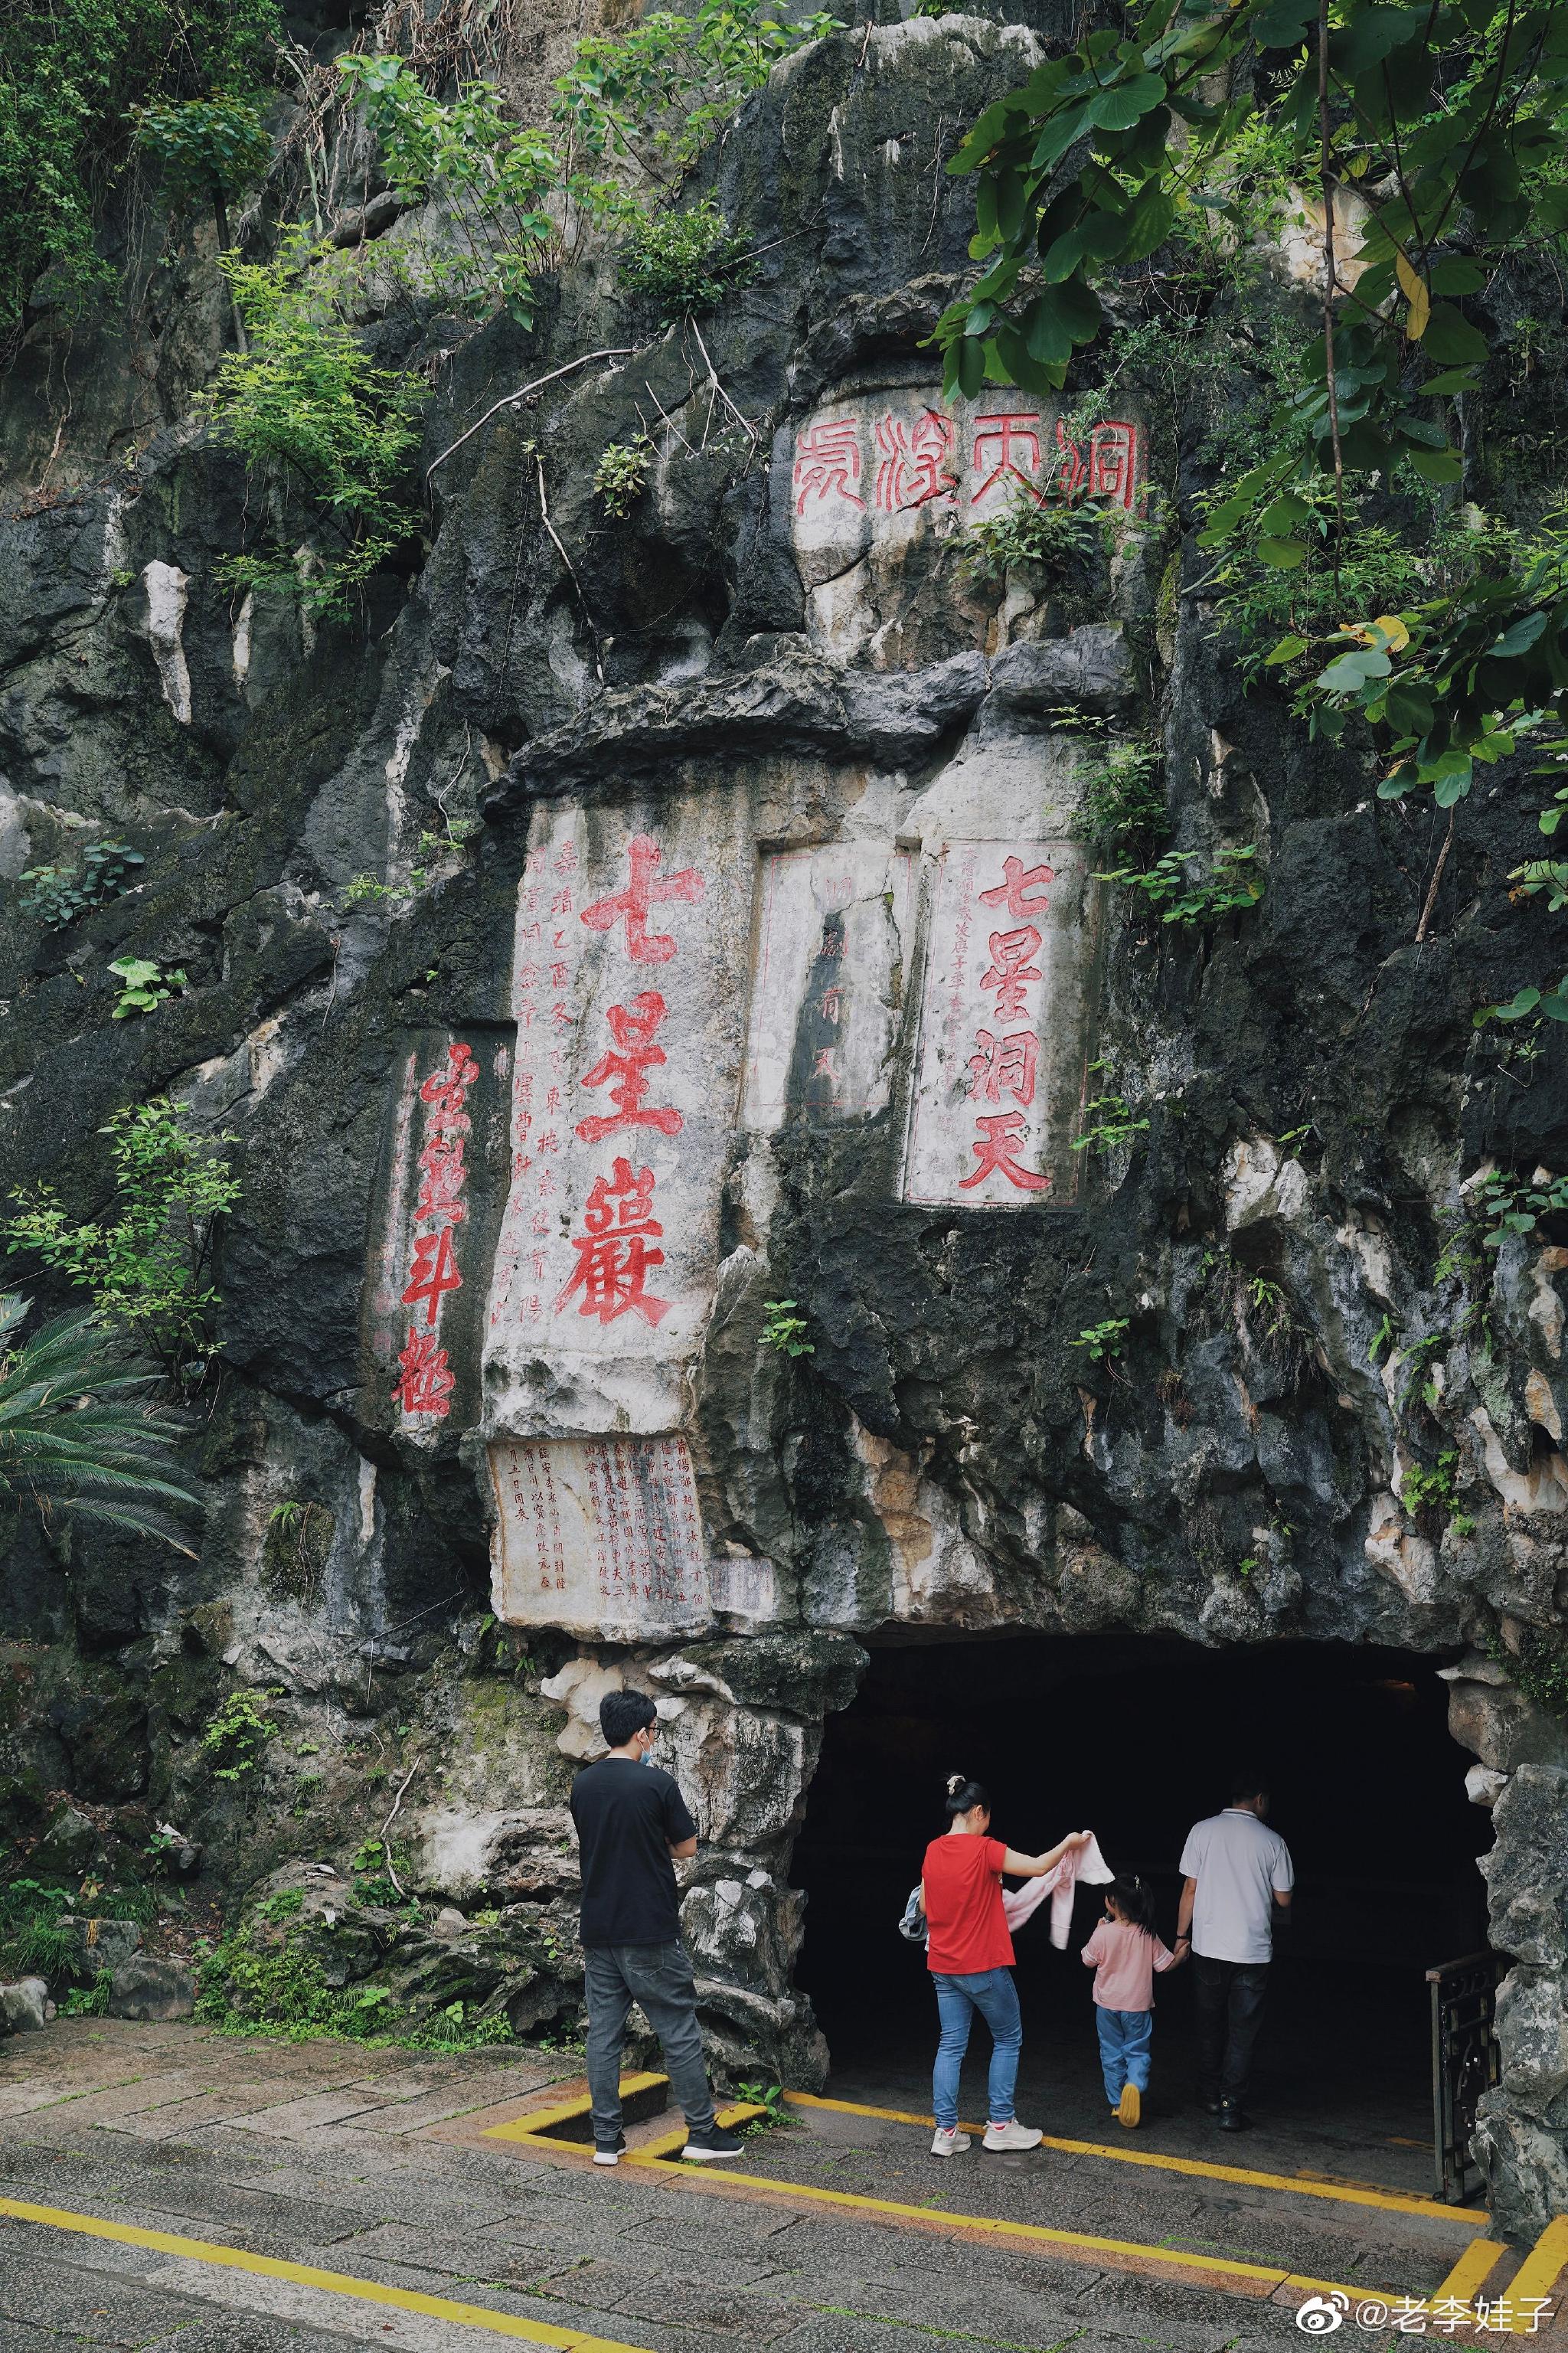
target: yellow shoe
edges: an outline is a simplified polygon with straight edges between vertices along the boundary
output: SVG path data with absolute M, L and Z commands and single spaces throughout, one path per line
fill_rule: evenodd
M 1130 2082 L 1123 2086 L 1117 2113 L 1120 2123 L 1126 2128 L 1137 2127 L 1141 2121 L 1141 2094 L 1138 2087 Z

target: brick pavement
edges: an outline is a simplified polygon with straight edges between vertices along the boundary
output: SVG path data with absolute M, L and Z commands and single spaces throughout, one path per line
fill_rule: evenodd
M 839 2208 L 815 2214 L 735 2190 L 696 2195 L 676 2168 L 596 2169 L 481 2137 L 483 2125 L 562 2082 L 570 2060 L 503 2050 L 437 2057 L 320 2042 L 298 2046 L 223 2037 L 203 2028 L 79 2019 L 12 2042 L 0 2058 L 0 2195 L 178 2235 L 662 2353 L 731 2353 L 747 2342 L 789 2353 L 894 2353 L 939 2345 L 960 2353 L 1289 2353 L 1301 2342 L 1289 2310 L 1277 2304 L 889 2226 Z M 943 2173 L 910 2127 L 813 2116 L 804 2128 L 752 2143 L 742 2168 L 779 2181 L 829 2181 L 882 2196 L 1198 2250 L 1211 2246 L 1355 2283 L 1430 2289 L 1464 2245 L 1463 2227 L 1171 2177 L 1079 2156 L 963 2160 Z M 148 2353 L 321 2353 L 348 2344 L 439 2353 L 478 2353 L 489 2331 L 147 2248 L 81 2237 L 0 2219 L 0 2353 L 57 2353 L 62 2346 L 129 2347 Z

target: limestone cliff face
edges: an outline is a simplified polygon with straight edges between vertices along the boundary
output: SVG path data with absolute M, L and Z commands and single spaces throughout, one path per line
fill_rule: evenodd
M 415 577 L 380 577 L 353 628 L 214 586 L 247 496 L 237 459 L 181 421 L 115 470 L 75 439 L 74 486 L 34 495 L 36 454 L 12 486 L 0 572 L 3 871 L 112 830 L 147 853 L 142 887 L 58 934 L 6 912 L 0 1189 L 47 1176 L 84 1210 L 103 1193 L 105 1119 L 158 1091 L 237 1135 L 243 1196 L 222 1241 L 222 1376 L 191 1417 L 209 1501 L 199 1560 L 95 1536 L 51 1548 L 18 1524 L 7 1577 L 12 1827 L 52 1788 L 94 1803 L 88 1844 L 174 1819 L 231 1893 L 299 1856 L 345 1860 L 392 1805 L 422 1892 L 568 1925 L 574 1869 L 561 1806 L 610 1684 L 652 1691 L 705 1834 L 684 1915 L 721 2049 L 820 2069 L 820 2038 L 791 1977 L 801 1917 L 786 1873 L 826 1714 L 852 1698 L 867 1638 L 889 1628 L 1379 1641 L 1452 1658 L 1452 1720 L 1494 1813 L 1492 1936 L 1512 1962 L 1483 2136 L 1499 2220 L 1523 2231 L 1568 2200 L 1568 1731 L 1510 1680 L 1507 1656 L 1564 1622 L 1563 1252 L 1534 1232 L 1437 1272 L 1478 1168 L 1564 1165 L 1564 1092 L 1556 1032 L 1521 1073 L 1471 1029 L 1473 1008 L 1519 985 L 1540 918 L 1507 908 L 1505 876 L 1532 845 L 1532 805 L 1506 785 L 1464 802 L 1421 938 L 1442 821 L 1379 806 L 1356 759 L 1309 744 L 1268 692 L 1243 695 L 1191 541 L 1198 434 L 1179 404 L 1112 393 L 1093 422 L 1016 394 L 945 404 L 926 337 L 967 263 L 964 189 L 942 171 L 958 130 L 1042 54 L 1035 31 L 952 16 L 836 34 L 777 69 L 712 166 L 721 202 L 762 248 L 755 281 L 716 314 L 642 340 L 586 261 L 556 291 L 539 330 L 426 331 L 428 545 Z M 1084 805 L 1086 720 L 1118 740 L 1161 730 L 1176 843 L 1255 849 L 1268 889 L 1246 915 L 1163 930 L 1103 883 Z M 1114 527 L 1060 576 L 990 578 L 965 559 L 977 521 L 1043 481 L 1093 489 Z M 248 1797 L 213 1783 L 196 1736 L 234 1680 L 269 1690 L 282 1728 Z M 552 1952 L 474 1961 L 523 2026 L 571 2012 L 571 1968 Z M 601 451 L 647 427 L 657 459 L 627 521 L 609 521 L 591 487 Z M 110 1023 L 112 956 L 184 967 L 190 986 L 146 1018 Z M 763 1339 L 773 1301 L 798 1302 L 814 1352 L 793 1359 Z M 34 375 L 18 382 L 8 447 L 47 449 Z M 1097 1096 L 1131 1106 L 1123 1142 L 1074 1148 Z M 1452 1510 L 1405 1482 L 1452 1449 Z M 195 271 L 186 335 L 223 322 Z M 307 1533 L 280 1542 L 275 1510 L 312 1506 Z

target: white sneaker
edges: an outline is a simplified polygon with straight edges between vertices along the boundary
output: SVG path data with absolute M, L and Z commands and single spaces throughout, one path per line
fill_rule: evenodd
M 984 2136 L 983 2146 L 987 2151 L 1023 2151 L 1036 2148 L 1043 2139 L 1043 2131 L 1023 2126 L 1014 2119 L 1005 2124 L 989 2123 Z
M 931 2146 L 931 2153 L 940 2158 L 950 2158 L 969 2149 L 972 2145 L 971 2137 L 955 2126 L 949 2129 L 937 2128 Z

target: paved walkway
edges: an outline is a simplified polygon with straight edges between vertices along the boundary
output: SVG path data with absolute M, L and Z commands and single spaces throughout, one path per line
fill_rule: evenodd
M 937 2165 L 919 2125 L 816 2105 L 798 2109 L 796 2129 L 761 2136 L 722 2179 L 657 2160 L 605 2170 L 527 2128 L 581 2089 L 566 2060 L 500 2051 L 440 2057 L 321 2042 L 299 2046 L 224 2038 L 201 2028 L 78 2020 L 11 2042 L 0 2054 L 0 2353 L 56 2353 L 63 2344 L 144 2348 L 151 2353 L 302 2353 L 351 2345 L 471 2353 L 500 2336 L 564 2348 L 631 2347 L 651 2353 L 731 2353 L 743 2341 L 799 2353 L 910 2353 L 922 2344 L 995 2353 L 1131 2353 L 1132 2345 L 1180 2353 L 1286 2353 L 1301 2343 L 1294 2313 L 1310 2279 L 1428 2295 L 1451 2276 L 1476 2234 L 1475 2221 L 1400 2201 L 1362 2204 L 1202 2170 L 1171 2172 L 1087 2148 Z M 670 2120 L 656 2116 L 632 2129 L 633 2147 L 657 2157 Z M 1350 2328 L 1342 2343 L 1387 2341 Z

